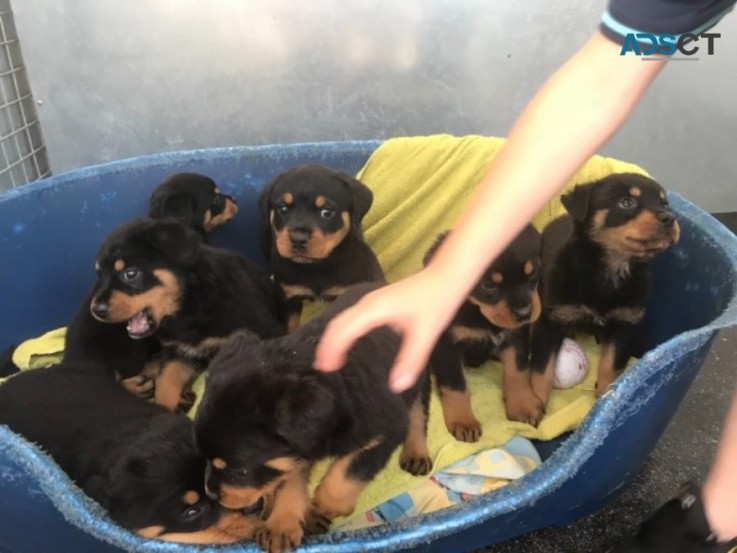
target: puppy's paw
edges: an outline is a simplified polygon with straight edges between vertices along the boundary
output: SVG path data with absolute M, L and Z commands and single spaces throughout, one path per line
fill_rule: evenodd
M 325 515 L 318 512 L 314 509 L 311 509 L 307 517 L 305 524 L 305 533 L 308 535 L 322 534 L 327 533 L 332 523 L 332 519 Z
M 289 520 L 281 518 L 277 520 L 268 519 L 264 525 L 256 529 L 254 535 L 254 539 L 261 548 L 269 553 L 280 553 L 294 549 L 301 543 L 304 533 L 301 521 L 294 519 Z
M 154 397 L 155 389 L 155 380 L 149 376 L 144 374 L 140 374 L 129 378 L 121 379 L 120 382 L 124 388 L 133 394 L 144 399 L 151 399 Z
M 416 476 L 428 474 L 432 469 L 433 464 L 431 459 L 428 455 L 418 456 L 406 456 L 402 455 L 400 458 L 400 467 L 405 471 Z
M 482 427 L 478 420 L 474 418 L 473 420 L 461 421 L 447 421 L 447 428 L 450 434 L 458 441 L 471 443 L 478 441 L 482 433 Z
M 545 414 L 545 404 L 531 389 L 511 394 L 505 395 L 504 400 L 507 418 L 511 421 L 522 422 L 536 427 Z
M 191 390 L 184 390 L 181 395 L 181 397 L 175 411 L 182 413 L 188 413 L 189 411 L 196 402 L 197 396 L 195 392 Z

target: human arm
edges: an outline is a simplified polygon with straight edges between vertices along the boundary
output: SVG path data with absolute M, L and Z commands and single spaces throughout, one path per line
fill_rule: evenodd
M 628 117 L 649 85 L 664 65 L 663 61 L 644 62 L 636 56 L 620 56 L 621 47 L 598 32 L 547 81 L 524 110 L 511 130 L 506 143 L 490 166 L 455 227 L 426 268 L 409 277 L 371 293 L 333 320 L 326 329 L 316 351 L 315 368 L 326 371 L 337 370 L 344 364 L 346 355 L 354 341 L 377 326 L 388 325 L 403 336 L 402 345 L 391 372 L 390 387 L 398 393 L 411 386 L 426 364 L 434 344 L 489 262 L 497 256 L 545 204 L 562 189 L 575 171 L 615 133 Z

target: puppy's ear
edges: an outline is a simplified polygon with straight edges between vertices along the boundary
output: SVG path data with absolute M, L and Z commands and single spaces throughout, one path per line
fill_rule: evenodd
M 204 221 L 196 219 L 196 208 L 194 200 L 191 196 L 182 194 L 170 195 L 158 195 L 154 193 L 151 199 L 149 214 L 149 218 L 160 220 L 169 218 L 178 221 L 187 226 L 201 226 Z
M 271 193 L 274 186 L 279 181 L 280 175 L 278 175 L 264 186 L 261 191 L 258 198 L 257 203 L 259 214 L 259 237 L 262 252 L 266 259 L 270 259 L 272 246 L 272 232 L 270 219 L 271 203 Z
M 193 265 L 199 254 L 202 240 L 196 231 L 177 222 L 171 221 L 161 221 L 152 226 L 150 230 L 150 240 L 152 245 L 178 264 L 185 266 L 189 266 Z
M 338 178 L 349 187 L 353 198 L 353 209 L 352 220 L 355 227 L 360 230 L 360 223 L 371 207 L 373 200 L 373 193 L 366 185 L 348 173 L 342 172 L 338 172 Z
M 276 409 L 276 432 L 290 444 L 299 455 L 313 447 L 315 443 L 329 439 L 336 425 L 335 398 L 331 390 L 317 382 L 312 378 L 305 378 L 288 382 L 285 392 L 279 400 Z
M 576 186 L 573 190 L 563 195 L 561 199 L 562 204 L 575 221 L 580 222 L 584 222 L 589 212 L 589 204 L 591 191 L 593 187 L 593 183 L 581 185 Z

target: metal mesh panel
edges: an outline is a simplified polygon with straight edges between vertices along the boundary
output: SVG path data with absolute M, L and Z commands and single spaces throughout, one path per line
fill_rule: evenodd
M 41 178 L 50 174 L 47 154 L 35 105 L 23 60 L 9 0 L 0 0 L 0 190 L 20 185 Z

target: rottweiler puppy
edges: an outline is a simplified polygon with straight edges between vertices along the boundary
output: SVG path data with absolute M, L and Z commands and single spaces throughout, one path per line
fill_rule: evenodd
M 276 290 L 266 271 L 236 252 L 204 245 L 193 230 L 177 222 L 137 219 L 116 227 L 102 244 L 96 258 L 97 280 L 92 290 L 89 310 L 97 321 L 116 325 L 125 324 L 128 337 L 133 340 L 144 340 L 154 335 L 163 348 L 161 364 L 155 372 L 154 397 L 156 402 L 171 409 L 187 409 L 193 398 L 188 394 L 181 406 L 182 392 L 206 366 L 230 335 L 238 331 L 250 331 L 262 339 L 286 333 L 281 321 Z
M 282 172 L 263 188 L 258 200 L 260 215 L 260 239 L 263 253 L 270 262 L 274 278 L 283 295 L 288 331 L 293 332 L 299 324 L 303 303 L 306 299 L 332 301 L 349 285 L 370 281 L 384 282 L 384 275 L 377 258 L 363 237 L 360 223 L 372 205 L 373 195 L 369 188 L 349 174 L 329 169 L 319 165 L 304 165 Z
M 144 375 L 151 371 L 144 366 L 151 362 L 161 349 L 157 339 L 150 337 L 133 342 L 127 332 L 125 324 L 103 324 L 89 311 L 95 290 L 90 290 L 68 325 L 65 343 L 64 360 L 69 362 L 90 361 L 106 366 L 121 378 L 122 383 L 134 393 L 147 397 L 153 395 L 153 380 Z M 148 211 L 151 219 L 173 219 L 196 230 L 204 242 L 208 243 L 211 230 L 225 223 L 237 213 L 237 204 L 233 198 L 220 192 L 211 178 L 195 173 L 179 173 L 170 176 L 153 190 Z
M 211 364 L 207 387 L 195 418 L 196 441 L 207 458 L 206 490 L 225 507 L 236 509 L 250 507 L 266 494 L 276 493 L 271 513 L 255 540 L 271 553 L 294 547 L 301 542 L 305 524 L 308 531 L 324 531 L 334 517 L 351 514 L 361 491 L 385 465 L 393 451 L 403 443 L 400 463 L 403 469 L 413 474 L 428 474 L 432 464 L 426 445 L 426 426 L 429 397 L 429 377 L 425 372 L 414 386 L 399 396 L 388 389 L 388 373 L 400 345 L 400 337 L 387 327 L 376 329 L 359 340 L 350 352 L 343 370 L 331 373 L 319 373 L 312 366 L 316 344 L 329 320 L 380 284 L 363 283 L 349 288 L 320 314 L 291 334 L 271 340 L 257 341 L 246 336 L 235 337 L 224 346 Z M 327 457 L 336 458 L 319 484 L 310 503 L 307 484 L 313 463 Z
M 528 422 L 529 405 L 538 406 L 539 400 L 532 391 L 529 375 L 530 324 L 540 316 L 541 304 L 537 288 L 540 276 L 540 233 L 529 224 L 500 255 L 487 268 L 440 338 L 433 351 L 430 364 L 437 381 L 446 427 L 458 441 L 477 442 L 482 432 L 481 425 L 474 415 L 463 371 L 463 365 L 476 367 L 491 359 L 500 359 L 503 369 L 503 395 L 507 417 L 511 420 Z M 425 257 L 425 266 L 448 233 L 440 235 Z
M 578 186 L 560 198 L 568 213 L 552 221 L 544 230 L 542 236 L 542 315 L 533 328 L 531 364 L 533 390 L 545 406 L 551 389 L 557 353 L 565 335 L 573 330 L 595 334 L 602 347 L 596 387 L 597 397 L 604 393 L 624 368 L 631 354 L 634 334 L 646 311 L 650 288 L 650 261 L 658 254 L 677 242 L 680 235 L 680 228 L 669 206 L 665 190 L 654 179 L 638 174 L 625 173 L 611 175 L 599 180 Z M 542 410 L 533 411 L 528 416 L 539 420 Z
M 0 423 L 42 448 L 85 493 L 99 503 L 116 523 L 144 537 L 191 543 L 229 543 L 244 539 L 252 539 L 256 528 L 261 522 L 259 515 L 262 505 L 255 505 L 250 513 L 227 510 L 207 496 L 204 487 L 205 459 L 196 447 L 191 421 L 183 415 L 172 413 L 125 391 L 110 373 L 92 365 L 78 364 L 64 364 L 16 374 L 0 387 Z
M 154 219 L 164 219 L 171 218 L 195 229 L 199 232 L 203 240 L 207 242 L 212 229 L 225 223 L 236 215 L 238 210 L 236 201 L 233 197 L 222 193 L 211 178 L 197 173 L 184 172 L 172 175 L 156 187 L 151 194 L 148 217 Z

